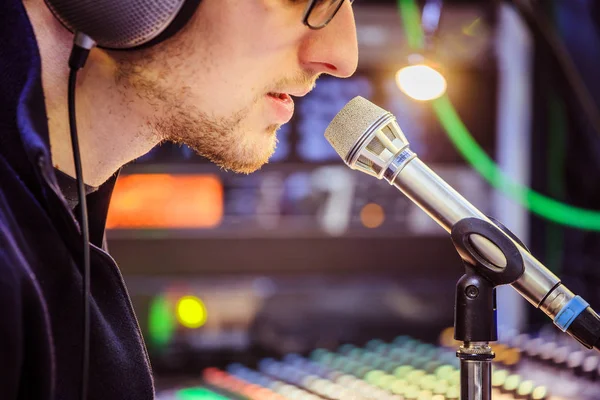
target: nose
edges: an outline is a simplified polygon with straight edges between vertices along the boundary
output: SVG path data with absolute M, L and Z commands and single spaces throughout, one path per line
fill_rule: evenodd
M 328 25 L 322 29 L 310 31 L 303 42 L 300 48 L 300 61 L 303 67 L 313 73 L 324 73 L 341 78 L 345 78 L 351 76 L 356 71 L 358 62 L 358 49 L 356 28 L 352 6 L 349 1 L 344 1 L 344 3 L 336 15 Z

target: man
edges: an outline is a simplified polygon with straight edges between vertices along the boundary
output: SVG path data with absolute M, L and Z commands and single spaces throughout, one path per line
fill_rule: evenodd
M 85 68 L 79 74 L 77 89 L 77 121 L 90 220 L 91 264 L 91 343 L 88 399 L 152 399 L 153 385 L 145 348 L 120 274 L 112 258 L 102 250 L 106 211 L 118 168 L 165 140 L 184 143 L 223 168 L 248 174 L 263 165 L 275 149 L 277 128 L 292 118 L 293 97 L 307 94 L 320 74 L 348 77 L 355 71 L 357 62 L 356 34 L 351 2 L 345 1 L 324 29 L 310 29 L 302 23 L 304 10 L 316 3 L 328 7 L 337 1 L 279 0 L 203 0 L 186 26 L 170 39 L 148 48 L 134 51 L 92 50 Z M 83 317 L 82 297 L 81 234 L 73 212 L 77 205 L 67 111 L 67 63 L 74 36 L 61 25 L 41 0 L 1 0 L 0 27 L 0 306 L 3 312 L 0 327 L 0 399 L 76 399 L 80 397 Z

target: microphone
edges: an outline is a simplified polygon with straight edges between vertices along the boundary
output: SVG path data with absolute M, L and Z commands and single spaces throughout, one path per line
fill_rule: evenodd
M 510 239 L 516 246 L 523 260 L 524 272 L 512 285 L 525 299 L 548 315 L 561 330 L 570 334 L 586 347 L 600 349 L 600 319 L 587 302 L 564 286 L 558 278 L 530 253 L 438 176 L 410 150 L 409 143 L 393 115 L 362 97 L 355 97 L 340 111 L 327 128 L 325 137 L 349 167 L 386 181 L 400 190 L 449 233 L 455 224 L 466 218 L 476 218 L 491 224 Z M 498 269 L 505 268 L 507 261 L 503 253 L 494 243 L 482 236 L 474 234 L 468 238 L 479 254 Z

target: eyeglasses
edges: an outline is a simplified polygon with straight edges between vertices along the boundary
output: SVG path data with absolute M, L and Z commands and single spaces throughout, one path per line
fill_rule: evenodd
M 306 10 L 303 17 L 303 23 L 312 29 L 322 29 L 333 19 L 343 4 L 345 0 L 309 0 Z M 347 0 L 352 4 L 355 0 Z

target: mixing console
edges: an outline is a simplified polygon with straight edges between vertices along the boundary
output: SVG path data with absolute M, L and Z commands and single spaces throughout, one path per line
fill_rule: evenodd
M 316 349 L 306 356 L 291 353 L 280 360 L 263 358 L 254 369 L 238 364 L 230 364 L 225 371 L 214 368 L 207 368 L 198 387 L 181 388 L 159 393 L 158 400 L 242 399 L 261 400 L 348 400 L 458 400 L 460 396 L 460 370 L 450 329 L 441 335 L 441 344 L 453 347 L 438 347 L 403 335 L 388 343 L 374 339 L 361 348 L 350 344 L 343 345 L 334 352 L 324 349 Z M 542 331 L 534 337 L 523 334 L 504 334 L 500 341 L 493 346 L 497 355 L 494 365 L 492 379 L 494 400 L 600 400 L 600 358 L 593 352 L 588 352 L 569 339 L 549 331 Z

